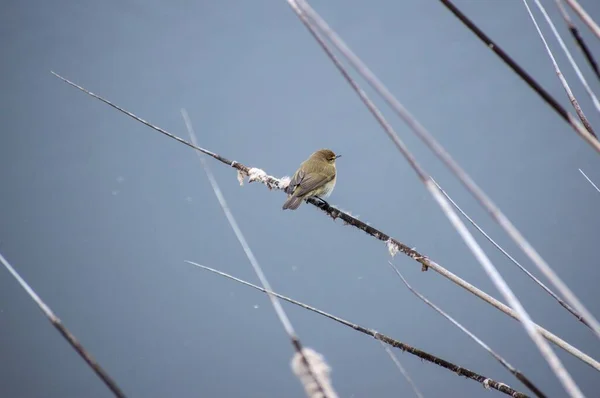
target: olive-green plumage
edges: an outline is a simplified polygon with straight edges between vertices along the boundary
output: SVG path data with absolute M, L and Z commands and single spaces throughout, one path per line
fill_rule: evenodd
M 333 190 L 336 182 L 336 169 L 335 162 L 337 158 L 341 156 L 328 149 L 322 149 L 315 152 L 306 160 L 301 164 L 299 168 L 294 174 L 287 189 L 288 197 L 283 205 L 283 209 L 289 209 L 294 210 L 298 208 L 303 200 L 313 197 L 318 197 L 322 199 L 329 196 Z

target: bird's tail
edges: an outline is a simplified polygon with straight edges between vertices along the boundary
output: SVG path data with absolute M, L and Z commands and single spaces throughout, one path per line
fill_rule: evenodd
M 290 209 L 290 210 L 294 210 L 298 208 L 302 202 L 302 198 L 290 195 L 283 205 L 283 210 Z

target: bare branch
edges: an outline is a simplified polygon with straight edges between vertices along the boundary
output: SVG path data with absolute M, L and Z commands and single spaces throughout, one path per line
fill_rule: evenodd
M 584 22 L 593 33 L 600 39 L 600 27 L 595 22 L 583 8 L 576 0 L 565 0 L 569 6 L 573 9 Z
M 588 131 L 596 137 L 592 127 L 582 110 L 559 67 L 532 12 L 526 0 L 522 0 L 525 7 L 536 29 L 538 34 L 544 45 L 558 77 L 568 97 L 578 116 Z M 595 105 L 600 110 L 600 106 L 595 96 L 591 91 L 579 69 L 572 58 L 562 39 L 556 30 L 553 24 L 539 0 L 534 0 L 545 17 L 548 23 L 551 27 L 557 39 L 566 53 L 568 57 L 592 99 Z
M 600 152 L 600 145 L 595 137 L 592 136 L 572 114 L 566 111 L 555 98 L 554 98 L 533 79 L 533 77 L 529 74 L 520 66 L 495 42 L 478 27 L 449 0 L 440 0 L 440 2 L 468 28 L 492 51 L 497 55 L 554 109 L 575 131 L 580 136 L 598 152 Z
M 586 43 L 580 33 L 577 27 L 573 23 L 566 10 L 562 1 L 563 0 L 556 0 L 556 3 L 564 20 L 567 25 L 570 32 L 583 53 L 587 61 L 592 69 L 596 75 L 599 80 L 600 78 L 600 69 L 594 57 Z
M 580 173 L 584 176 L 593 187 L 600 193 L 600 189 L 585 173 L 580 169 L 579 168 Z
M 278 293 L 271 291 L 270 293 L 283 300 L 326 317 L 362 333 L 375 338 L 393 347 L 401 349 L 403 351 L 448 370 L 456 374 L 478 382 L 483 385 L 501 392 L 516 398 L 524 398 L 528 395 L 517 391 L 505 384 L 497 381 L 435 356 L 412 346 L 394 339 L 369 328 L 364 327 L 318 309 L 311 306 Z M 263 288 L 243 280 L 221 271 L 187 260 L 185 262 L 200 268 L 230 279 L 247 286 L 251 287 L 264 293 L 269 293 Z
M 406 380 L 409 384 L 413 390 L 417 398 L 424 398 L 422 394 L 410 376 L 397 357 L 392 351 L 387 344 L 382 341 L 378 339 L 382 347 L 383 347 L 394 363 L 396 367 Z
M 555 293 L 532 274 L 516 260 L 501 247 L 473 220 L 466 214 L 432 177 L 430 177 L 431 179 L 442 193 L 450 202 L 473 226 L 490 242 L 512 262 L 518 267 L 530 278 L 552 297 L 562 306 L 566 309 L 580 321 L 585 325 L 589 327 L 589 325 L 584 318 L 560 298 Z
M 37 294 L 4 257 L 1 253 L 0 256 L 0 261 L 9 272 L 17 281 L 20 285 L 33 300 L 52 324 L 76 351 L 117 398 L 124 398 L 125 394 L 117 384 L 97 362 L 94 358 L 83 346 L 54 313 L 50 308 Z
M 543 5 L 539 0 L 534 0 L 537 6 L 543 15 L 545 19 L 550 27 L 555 37 L 559 43 L 568 60 L 572 67 L 575 71 L 578 77 L 592 101 L 597 111 L 600 112 L 600 103 L 598 99 L 590 87 L 585 78 L 571 54 L 571 53 L 558 32 L 555 26 Z M 547 45 L 546 47 L 550 55 L 551 54 L 550 50 Z
M 136 115 L 128 111 L 100 96 L 51 71 L 53 75 L 70 85 L 91 96 L 119 111 L 127 115 L 137 121 L 155 130 L 162 134 L 179 142 L 189 147 L 212 157 L 217 160 L 238 170 L 242 178 L 249 176 L 250 182 L 259 181 L 265 184 L 270 189 L 283 189 L 287 186 L 284 181 L 261 173 L 261 170 L 248 167 L 240 163 L 228 159 L 222 156 L 208 150 L 195 145 L 157 126 L 152 124 Z
M 515 368 L 502 357 L 494 351 L 485 343 L 461 324 L 445 312 L 422 295 L 411 286 L 397 268 L 390 262 L 388 262 L 391 267 L 404 283 L 409 290 L 416 296 L 452 323 L 484 349 L 491 355 L 504 367 L 520 381 L 530 389 L 537 396 L 541 398 L 545 398 L 545 394 L 540 391 L 528 378 Z
M 393 249 L 394 253 L 399 252 L 420 263 L 423 271 L 431 269 L 514 319 L 518 320 L 517 314 L 512 309 L 430 259 L 424 255 L 397 240 L 380 230 L 371 226 L 347 213 L 325 203 L 311 198 L 306 201 L 319 209 L 335 220 L 339 217 L 346 225 L 350 225 L 385 243 L 389 249 Z M 235 161 L 231 162 L 214 157 L 216 159 L 238 170 L 238 179 L 241 175 L 250 175 L 250 181 L 258 181 L 264 184 L 270 189 L 285 189 L 285 179 L 279 179 L 269 176 L 259 168 L 251 168 Z M 600 363 L 554 334 L 538 325 L 538 329 L 546 339 L 600 372 Z M 94 94 L 83 88 L 57 75 L 61 79 L 85 93 L 89 94 L 138 121 L 144 120 L 134 114 L 114 105 L 107 100 Z M 147 122 L 142 122 L 149 127 L 162 133 L 164 130 Z M 206 151 L 190 143 L 186 142 L 187 146 L 198 150 Z M 168 137 L 175 138 L 169 132 Z

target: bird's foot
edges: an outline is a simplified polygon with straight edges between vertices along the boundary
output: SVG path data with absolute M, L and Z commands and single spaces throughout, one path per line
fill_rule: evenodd
M 324 204 L 328 207 L 331 207 L 327 201 L 326 201 L 322 198 L 318 196 L 315 196 L 315 198 L 322 202 Z

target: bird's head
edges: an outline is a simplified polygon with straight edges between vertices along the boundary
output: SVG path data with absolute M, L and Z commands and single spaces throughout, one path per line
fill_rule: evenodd
M 328 149 L 320 149 L 312 154 L 311 157 L 312 158 L 327 161 L 328 163 L 335 164 L 336 159 L 340 157 L 341 157 L 341 155 L 337 155 L 332 151 Z

